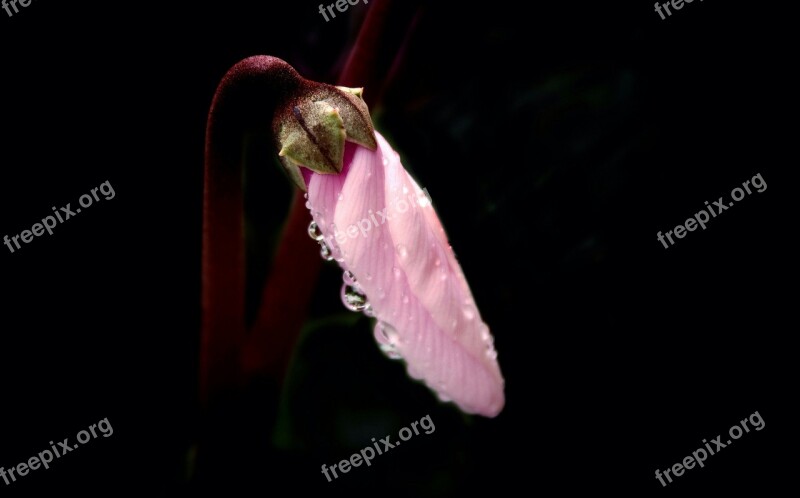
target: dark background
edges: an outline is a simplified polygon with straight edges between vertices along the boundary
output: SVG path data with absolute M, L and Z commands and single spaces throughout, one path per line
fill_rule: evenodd
M 372 109 L 376 124 L 431 195 L 487 323 L 492 327 L 506 382 L 507 408 L 494 420 L 465 416 L 405 376 L 403 366 L 383 358 L 372 340 L 370 320 L 345 312 L 338 299 L 339 271 L 326 264 L 284 394 L 270 417 L 237 404 L 243 416 L 229 430 L 240 451 L 208 460 L 194 458 L 203 422 L 197 401 L 203 141 L 206 115 L 215 87 L 228 68 L 247 55 L 268 54 L 284 58 L 306 77 L 333 83 L 367 7 L 360 4 L 326 24 L 312 2 L 217 2 L 205 6 L 36 1 L 10 19 L 0 10 L 0 235 L 15 235 L 108 179 L 117 197 L 96 204 L 13 254 L 0 245 L 0 466 L 11 467 L 107 416 L 115 431 L 14 482 L 0 482 L 0 495 L 29 495 L 58 490 L 119 495 L 132 490 L 167 496 L 227 488 L 226 494 L 319 491 L 336 495 L 450 496 L 479 489 L 572 492 L 607 490 L 639 496 L 747 491 L 767 494 L 792 472 L 789 407 L 796 394 L 788 312 L 795 273 L 787 255 L 790 244 L 788 163 L 779 148 L 793 138 L 784 122 L 787 104 L 782 13 L 766 5 L 693 2 L 662 22 L 649 2 L 592 2 L 522 7 L 506 3 L 408 2 L 409 10 L 421 6 L 400 68 L 384 78 L 381 103 Z M 429 414 L 437 429 L 329 483 L 320 474 L 320 464 L 330 465 Z M 757 410 L 766 424 L 664 488 L 653 477 Z M 655 238 L 760 172 L 768 185 L 666 250 Z

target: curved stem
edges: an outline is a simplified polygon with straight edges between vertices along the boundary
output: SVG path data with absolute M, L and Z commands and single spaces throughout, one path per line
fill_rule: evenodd
M 245 131 L 255 128 L 269 129 L 279 94 L 290 88 L 298 74 L 281 59 L 266 56 L 257 56 L 243 60 L 231 68 L 221 81 L 213 99 L 207 123 L 204 174 L 202 280 L 202 319 L 200 371 L 200 398 L 204 403 L 220 389 L 240 384 L 239 354 L 246 338 L 244 315 L 245 283 L 245 266 L 242 191 L 242 142 Z

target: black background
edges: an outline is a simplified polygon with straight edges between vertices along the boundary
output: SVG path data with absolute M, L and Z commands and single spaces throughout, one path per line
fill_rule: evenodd
M 401 68 L 385 80 L 384 97 L 372 116 L 437 206 L 484 318 L 492 328 L 507 384 L 505 410 L 493 420 L 464 416 L 406 377 L 401 366 L 383 359 L 371 339 L 369 320 L 346 314 L 338 301 L 338 270 L 326 266 L 316 292 L 311 317 L 323 324 L 307 334 L 277 424 L 257 428 L 249 453 L 232 454 L 225 469 L 187 463 L 202 425 L 197 396 L 203 143 L 206 114 L 216 85 L 229 67 L 250 54 L 281 56 L 310 79 L 333 82 L 367 8 L 360 4 L 326 24 L 312 2 L 220 2 L 204 5 L 35 1 L 11 19 L 0 10 L 0 169 L 0 235 L 15 235 L 108 179 L 117 197 L 96 204 L 13 254 L 0 246 L 0 466 L 10 467 L 107 416 L 115 431 L 0 489 L 5 496 L 63 490 L 117 495 L 136 490 L 156 495 L 197 494 L 207 486 L 226 487 L 231 496 L 285 491 L 441 497 L 481 489 L 569 492 L 607 490 L 640 496 L 751 491 L 769 495 L 797 464 L 788 453 L 794 389 L 790 311 L 793 275 L 788 253 L 790 184 L 782 178 L 788 162 L 778 147 L 792 139 L 785 121 L 786 104 L 783 14 L 766 5 L 695 1 L 662 22 L 649 2 L 592 2 L 523 7 L 504 3 L 423 2 Z M 319 471 L 429 413 L 437 429 L 328 484 Z M 757 410 L 766 424 L 664 488 L 654 478 L 655 468 L 666 469 Z M 768 185 L 666 250 L 655 238 L 760 172 Z M 247 437 L 258 417 L 250 417 L 230 437 Z

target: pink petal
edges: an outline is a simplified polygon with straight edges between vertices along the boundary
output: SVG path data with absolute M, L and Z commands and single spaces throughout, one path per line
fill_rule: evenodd
M 397 154 L 377 132 L 379 147 L 375 152 L 350 143 L 346 144 L 344 169 L 340 175 L 311 174 L 308 184 L 308 200 L 312 214 L 340 266 L 354 275 L 360 288 L 366 295 L 377 321 L 376 340 L 393 354 L 399 354 L 406 362 L 410 376 L 421 379 L 445 401 L 452 400 L 465 412 L 495 417 L 504 406 L 504 380 L 500 371 L 488 326 L 482 321 L 467 282 L 448 242 L 443 228 L 426 195 L 404 169 Z

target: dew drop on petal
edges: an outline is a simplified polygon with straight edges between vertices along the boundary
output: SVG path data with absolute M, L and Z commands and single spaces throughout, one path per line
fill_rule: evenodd
M 419 380 L 423 378 L 423 376 L 419 370 L 415 368 L 408 364 L 407 368 L 407 372 L 408 374 L 411 378 Z
M 408 255 L 408 251 L 405 245 L 401 244 L 397 244 L 397 251 L 399 256 L 401 260 L 403 260 L 407 259 Z
M 376 325 L 375 329 L 375 333 L 376 337 L 380 343 L 385 344 L 389 344 L 393 346 L 397 345 L 399 337 L 395 328 L 389 324 L 380 320 Z
M 376 316 L 374 311 L 369 303 L 368 303 L 366 307 L 363 310 L 364 315 L 370 317 L 374 317 Z
M 324 236 L 321 230 L 315 221 L 311 221 L 308 227 L 308 233 L 311 238 L 316 241 L 320 241 L 324 239 Z
M 348 285 L 352 286 L 356 284 L 357 280 L 352 272 L 348 270 L 343 273 L 343 282 Z
M 329 247 L 324 241 L 320 241 L 320 254 L 323 259 L 327 261 L 330 261 L 334 259 L 331 251 Z
M 385 333 L 382 326 L 382 322 L 378 321 L 376 324 L 373 332 L 377 343 L 380 345 L 386 345 L 391 344 L 389 337 L 388 339 L 388 334 Z
M 475 313 L 474 308 L 470 305 L 465 305 L 463 311 L 464 317 L 468 320 L 473 320 L 475 317 Z
M 376 325 L 374 333 L 376 339 L 379 344 L 380 349 L 391 359 L 401 359 L 402 357 L 396 349 L 399 341 L 399 337 L 394 327 L 385 322 L 379 321 Z
M 342 201 L 344 198 L 342 193 L 339 193 L 337 197 L 337 201 Z
M 494 337 L 490 334 L 488 326 L 484 324 L 480 329 L 481 339 L 485 342 L 486 356 L 493 360 L 497 358 L 497 352 L 494 346 Z
M 447 390 L 447 386 L 445 382 L 439 381 L 433 386 L 432 386 L 438 397 L 442 402 L 449 402 L 453 400 L 444 392 Z
M 384 350 L 384 352 L 388 358 L 395 360 L 399 360 L 402 359 L 402 355 L 394 349 L 390 349 L 388 350 Z
M 388 166 L 389 162 L 388 157 L 387 159 L 384 155 L 382 162 L 384 166 Z
M 358 290 L 357 287 L 346 284 L 343 284 L 341 290 L 341 299 L 346 308 L 352 311 L 362 311 L 369 305 L 368 303 L 367 296 Z
M 402 275 L 402 271 L 397 267 L 393 267 L 393 274 L 395 278 L 399 279 Z

